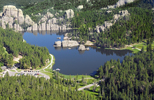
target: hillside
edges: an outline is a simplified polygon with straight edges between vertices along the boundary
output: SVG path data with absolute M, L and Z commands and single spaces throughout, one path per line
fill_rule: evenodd
M 146 100 L 153 100 L 154 98 L 153 90 L 154 88 L 154 79 L 153 81 L 154 75 L 153 71 L 154 67 L 154 53 L 153 51 L 147 52 L 142 51 L 142 52 L 133 56 L 126 56 L 121 64 L 119 60 L 116 61 L 116 60 L 107 61 L 104 65 L 99 68 L 98 73 L 99 77 L 101 78 L 105 78 L 105 81 L 100 83 L 100 94 L 102 97 L 104 99 L 109 98 L 107 99 L 116 100 L 122 99 Z
M 1 0 L 0 3 L 1 1 L 0 6 L 0 13 L 3 9 L 3 6 L 8 5 L 14 5 L 18 8 L 27 8 L 33 6 L 38 3 L 44 1 L 42 0 Z
M 18 57 L 18 55 L 20 55 L 24 57 L 19 61 L 20 65 L 20 68 L 22 68 L 26 69 L 31 67 L 34 68 L 40 67 L 44 66 L 47 59 L 49 59 L 49 52 L 47 48 L 45 47 L 40 47 L 32 45 L 26 44 L 28 43 L 23 42 L 22 34 L 15 32 L 12 30 L 7 28 L 6 30 L 5 30 L 0 27 L 0 52 L 1 50 L 0 55 L 0 62 L 1 62 L 5 63 L 3 64 L 9 67 L 12 67 L 15 62 L 13 62 L 13 57 Z M 7 49 L 4 49 L 5 48 Z
M 65 84 L 60 78 L 56 80 L 55 81 L 52 77 L 50 80 L 46 80 L 45 78 L 36 78 L 33 76 L 18 76 L 9 77 L 7 73 L 4 78 L 0 78 L 0 100 L 95 100 L 93 96 L 87 93 L 75 91 L 76 90 L 71 88 L 71 84 Z M 70 83 L 70 80 L 69 81 Z

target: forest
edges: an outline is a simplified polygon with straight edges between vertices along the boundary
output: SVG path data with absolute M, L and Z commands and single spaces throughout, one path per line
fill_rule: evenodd
M 9 67 L 12 67 L 14 63 L 13 61 L 13 57 L 18 57 L 18 55 L 19 55 L 23 56 L 22 60 L 21 58 L 19 62 L 20 64 L 20 68 L 31 68 L 29 67 L 35 68 L 44 66 L 46 64 L 46 60 L 49 59 L 49 52 L 47 48 L 45 47 L 40 47 L 32 45 L 30 45 L 27 43 L 23 42 L 23 38 L 21 33 L 14 32 L 13 30 L 8 28 L 5 30 L 0 27 L 0 52 L 1 50 L 0 55 L 0 62 L 4 62 L 1 64 L 3 64 Z
M 79 92 L 74 89 L 72 89 L 70 84 L 65 84 L 65 88 L 62 82 L 61 84 L 62 80 L 61 82 L 60 79 L 56 79 L 60 82 L 58 85 L 53 78 L 51 78 L 48 80 L 47 80 L 44 78 L 36 78 L 33 76 L 27 76 L 23 75 L 18 77 L 14 76 L 10 77 L 9 78 L 8 73 L 7 73 L 4 78 L 0 78 L 0 100 L 95 100 L 93 96 L 87 93 L 83 92 Z M 68 81 L 70 81 L 69 79 Z
M 3 9 L 3 6 L 8 5 L 14 5 L 18 8 L 27 8 L 33 6 L 37 3 L 44 1 L 45 0 L 1 0 L 0 3 L 1 1 L 0 6 L 0 13 Z
M 126 56 L 123 61 L 124 62 L 120 63 L 120 60 L 113 60 L 107 61 L 104 65 L 99 68 L 98 73 L 100 79 L 105 79 L 105 81 L 100 82 L 100 90 L 101 90 L 99 94 L 102 98 L 104 100 L 109 100 L 107 99 L 114 100 L 153 100 L 154 98 L 154 93 L 153 95 L 154 89 L 154 51 L 144 52 L 144 50 L 143 49 L 140 53 L 130 56 Z
M 105 11 L 98 11 L 96 12 L 92 11 L 80 12 L 75 15 L 77 16 L 73 18 L 73 22 L 72 26 L 74 27 L 78 27 L 78 31 L 80 32 L 76 32 L 72 35 L 75 37 L 79 37 L 81 41 L 82 40 L 87 41 L 85 40 L 90 40 L 94 39 L 96 41 L 96 45 L 98 46 L 105 47 L 115 47 L 119 48 L 120 47 L 124 47 L 127 43 L 127 45 L 140 42 L 143 40 L 148 39 L 152 37 L 154 37 L 154 28 L 153 30 L 154 24 L 153 26 L 154 18 L 154 12 L 151 11 L 153 10 L 146 9 L 139 7 L 132 7 L 127 9 L 130 14 L 130 16 L 126 16 L 125 18 L 122 18 L 119 20 L 108 29 L 100 33 L 93 32 L 95 33 L 91 34 L 90 35 L 90 30 L 94 31 L 95 26 L 97 25 L 101 25 L 105 22 L 103 21 L 108 21 L 113 19 L 113 15 L 122 10 L 121 8 L 113 10 L 112 13 L 107 14 Z

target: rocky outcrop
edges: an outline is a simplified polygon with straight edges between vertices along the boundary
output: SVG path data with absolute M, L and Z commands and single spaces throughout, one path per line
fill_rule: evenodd
M 71 40 L 66 40 L 62 41 L 62 47 L 72 47 L 79 46 L 79 43 L 77 41 Z
M 14 21 L 15 20 L 11 17 L 7 16 L 3 16 L 2 19 L 2 23 L 6 23 L 5 24 L 9 23 L 13 23 Z
M 83 9 L 83 5 L 80 5 L 76 8 L 79 9 Z
M 57 41 L 54 43 L 54 47 L 61 47 L 61 41 Z
M 48 13 L 44 15 L 39 22 L 40 23 L 42 23 L 43 21 L 43 23 L 47 21 L 48 19 L 53 17 L 54 15 L 49 12 L 46 12 Z
M 60 42 L 62 41 L 57 41 L 54 43 L 54 47 L 62 47 L 60 46 L 65 47 L 74 47 L 79 46 L 78 42 L 73 40 L 63 40 L 65 41 Z
M 83 45 L 81 44 L 78 49 L 80 51 L 89 50 L 89 48 L 87 48 Z
M 50 24 L 56 24 L 57 23 L 57 19 L 55 18 L 51 18 L 53 19 L 49 19 L 48 22 Z
M 85 41 L 87 42 L 83 45 L 89 46 L 93 46 L 94 44 L 90 41 Z
M 24 17 L 23 13 L 21 9 L 18 9 L 18 22 L 19 24 L 23 24 L 24 22 Z
M 29 25 L 34 25 L 36 23 L 34 22 L 33 22 L 31 18 L 30 19 L 29 15 L 26 15 L 25 19 L 25 23 L 27 23 Z
M 41 31 L 46 31 L 46 23 L 42 23 L 41 26 Z
M 116 4 L 115 6 L 118 7 L 122 6 L 126 4 L 134 2 L 136 0 L 119 0 Z
M 8 24 L 9 28 L 14 28 L 16 32 L 17 31 L 23 31 L 22 27 L 20 25 L 24 23 L 24 22 L 29 25 L 33 25 L 34 23 L 28 15 L 27 15 L 25 19 L 23 13 L 21 9 L 17 9 L 16 7 L 11 5 L 8 5 L 3 7 L 3 11 L 0 16 L 1 18 L 0 17 L 2 28 L 4 28 L 5 29 Z
M 113 9 L 124 5 L 130 3 L 134 2 L 136 0 L 119 0 L 116 4 L 112 5 L 108 5 L 108 6 L 100 9 L 104 10 L 109 9 Z
M 1 18 L 3 13 L 1 12 L 0 12 L 0 16 Z
M 113 10 L 109 10 L 105 12 L 110 13 L 113 12 L 111 11 Z
M 71 9 L 69 9 L 65 11 L 65 13 L 67 17 L 67 19 L 75 17 L 74 16 L 74 11 Z
M 37 31 L 38 29 L 37 23 L 36 25 L 35 23 L 32 27 L 32 31 Z
M 14 24 L 14 27 L 13 28 L 17 31 L 23 31 L 23 30 L 19 24 Z
M 21 25 L 26 24 L 30 26 L 30 27 L 27 28 L 27 31 L 47 31 L 45 30 L 50 31 L 65 31 L 71 29 L 70 27 L 65 27 L 70 25 L 68 24 L 66 24 L 62 21 L 66 20 L 62 17 L 63 18 L 54 18 L 54 15 L 49 12 L 46 13 L 37 24 L 31 19 L 29 15 L 25 15 L 25 18 L 21 9 L 17 9 L 16 7 L 11 5 L 8 5 L 3 7 L 3 11 L 4 12 L 0 13 L 0 24 L 5 30 L 6 26 L 9 26 L 10 28 L 14 28 L 16 31 L 20 31 L 23 30 L 21 26 Z M 71 9 L 69 9 L 65 11 L 65 14 L 67 18 L 73 18 L 74 16 L 74 11 Z M 61 25 L 59 25 L 59 20 L 61 23 Z M 40 13 L 39 16 L 42 16 Z M 17 25 L 14 25 L 15 24 Z
M 109 28 L 120 19 L 123 18 L 124 20 L 128 20 L 130 18 L 126 17 L 130 15 L 130 13 L 126 10 L 121 10 L 123 11 L 119 11 L 119 14 L 115 14 L 113 17 L 113 20 L 107 21 L 105 21 L 103 25 L 97 25 L 95 30 L 96 30 L 97 33 L 99 33 L 103 31 L 106 31 L 104 30 Z
M 113 9 L 117 7 L 114 5 L 108 5 L 107 8 L 109 9 Z

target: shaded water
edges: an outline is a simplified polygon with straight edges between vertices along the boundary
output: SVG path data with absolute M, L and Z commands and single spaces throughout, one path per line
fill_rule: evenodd
M 116 59 L 114 60 L 120 59 L 120 61 L 122 61 L 126 55 L 132 55 L 131 51 L 125 50 L 115 50 L 99 49 L 90 47 L 90 50 L 88 51 L 78 51 L 78 47 L 70 48 L 72 49 L 64 48 L 57 48 L 53 47 L 53 45 L 55 41 L 59 41 L 60 40 L 56 38 L 59 37 L 61 37 L 61 42 L 63 39 L 63 34 L 65 33 L 58 33 L 54 32 L 50 33 L 51 32 L 45 33 L 47 32 L 39 33 L 35 32 L 31 33 L 30 32 L 26 32 L 23 34 L 23 38 L 27 41 L 26 42 L 30 44 L 39 46 L 43 47 L 47 47 L 50 53 L 54 55 L 56 60 L 53 69 L 60 68 L 60 73 L 70 75 L 74 75 L 91 74 L 97 71 L 99 67 L 105 63 L 105 62 L 110 60 L 112 59 Z

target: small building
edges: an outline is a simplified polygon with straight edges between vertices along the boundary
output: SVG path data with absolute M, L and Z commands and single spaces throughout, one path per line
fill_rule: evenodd
M 7 68 L 6 66 L 2 66 L 1 69 L 5 71 Z

